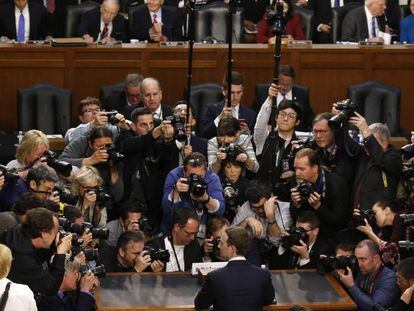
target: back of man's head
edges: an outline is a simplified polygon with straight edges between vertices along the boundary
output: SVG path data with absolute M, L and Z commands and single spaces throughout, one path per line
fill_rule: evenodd
M 77 219 L 83 217 L 82 213 L 80 209 L 74 206 L 69 205 L 65 205 L 64 210 L 64 217 L 69 221 L 73 223 L 75 223 Z
M 380 255 L 380 249 L 378 245 L 376 243 L 369 239 L 365 239 L 361 241 L 356 245 L 355 250 L 365 247 L 367 247 L 372 256 L 379 255 Z
M 172 223 L 173 226 L 177 224 L 181 229 L 185 226 L 189 219 L 192 219 L 198 221 L 199 219 L 197 215 L 193 209 L 189 208 L 178 208 L 173 212 Z
M 129 243 L 145 243 L 145 239 L 143 234 L 141 232 L 137 231 L 128 230 L 124 232 L 123 232 L 118 239 L 117 243 L 116 248 L 117 253 L 119 253 L 119 249 L 126 251 Z
M 312 229 L 317 228 L 319 227 L 320 223 L 320 221 L 317 215 L 314 211 L 309 210 L 305 210 L 300 212 L 297 218 L 297 222 L 300 223 L 308 223 Z
M 251 180 L 246 188 L 245 195 L 246 199 L 251 203 L 258 203 L 261 199 L 265 198 L 266 200 L 269 199 L 272 193 L 271 188 L 265 183 L 259 180 Z
M 240 123 L 238 119 L 231 116 L 227 117 L 225 117 L 220 120 L 218 125 L 217 132 L 217 136 L 220 137 L 228 136 L 232 137 L 237 135 L 237 133 L 241 131 Z
M 43 182 L 52 182 L 56 183 L 58 181 L 58 177 L 54 169 L 50 167 L 46 164 L 42 163 L 38 165 L 31 168 L 28 173 L 27 177 L 27 181 L 29 184 L 32 180 L 37 184 L 35 185 L 39 185 Z
M 26 215 L 27 211 L 32 209 L 42 207 L 47 209 L 55 213 L 59 212 L 59 205 L 51 200 L 38 198 L 33 192 L 28 192 L 23 194 L 15 204 L 12 209 L 13 212 L 18 215 L 21 216 Z
M 320 166 L 320 160 L 315 151 L 309 148 L 305 148 L 300 150 L 296 153 L 295 159 L 296 158 L 306 158 L 308 161 L 309 166 L 313 166 L 317 165 Z
M 227 244 L 229 246 L 235 246 L 235 247 L 237 251 L 237 255 L 243 256 L 246 254 L 249 242 L 248 234 L 247 230 L 241 227 L 235 226 L 234 227 L 230 227 L 225 231 L 228 237 Z
M 33 239 L 40 237 L 42 232 L 50 232 L 54 227 L 54 214 L 50 211 L 44 208 L 35 208 L 27 211 L 25 221 L 22 226 L 23 231 L 26 236 Z

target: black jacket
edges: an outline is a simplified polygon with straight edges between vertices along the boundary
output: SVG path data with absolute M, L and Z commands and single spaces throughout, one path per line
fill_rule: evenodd
M 21 225 L 18 225 L 4 233 L 1 238 L 2 243 L 8 246 L 12 250 L 13 259 L 11 269 L 8 278 L 14 282 L 28 285 L 35 295 L 39 293 L 46 295 L 54 295 L 58 291 L 63 279 L 64 273 L 65 255 L 55 255 L 53 261 L 49 265 L 50 259 L 52 254 L 50 250 L 44 249 L 37 249 L 32 245 L 31 238 L 26 236 L 23 232 Z
M 53 296 L 49 296 L 45 298 L 38 306 L 38 311 L 51 311 L 49 310 L 58 311 L 90 311 L 94 310 L 95 301 L 92 295 L 84 292 L 79 291 L 78 293 L 72 292 L 68 293 L 64 293 L 63 299 L 58 296 L 57 294 Z
M 342 24 L 342 35 L 341 40 L 344 41 L 355 41 L 353 42 L 363 41 L 369 37 L 369 31 L 367 25 L 367 17 L 365 11 L 365 6 L 361 6 L 349 12 L 345 17 Z M 378 17 L 377 16 L 377 21 L 379 30 L 383 32 L 385 31 L 385 16 L 383 15 Z

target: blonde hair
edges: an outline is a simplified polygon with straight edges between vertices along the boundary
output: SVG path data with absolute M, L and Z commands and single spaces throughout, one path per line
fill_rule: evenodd
M 26 132 L 23 137 L 16 151 L 16 158 L 20 163 L 24 163 L 26 156 L 37 149 L 40 145 L 44 144 L 48 150 L 49 148 L 49 142 L 47 136 L 42 132 L 38 130 L 31 130 L 27 132 Z
M 11 251 L 6 245 L 2 244 L 0 244 L 0 279 L 6 278 L 8 274 L 11 266 L 12 259 L 12 255 Z
M 75 179 L 76 183 L 73 183 L 75 188 L 71 190 L 73 190 L 74 194 L 79 194 L 79 186 L 81 185 L 83 186 L 89 184 L 95 183 L 99 186 L 101 186 L 103 182 L 102 178 L 100 176 L 99 172 L 96 168 L 92 166 L 86 165 L 87 166 L 82 166 L 79 171 L 75 174 Z

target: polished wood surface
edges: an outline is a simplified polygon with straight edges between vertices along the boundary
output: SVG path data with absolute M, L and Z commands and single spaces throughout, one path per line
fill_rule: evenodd
M 29 87 L 39 83 L 50 83 L 73 90 L 72 120 L 76 123 L 77 103 L 86 96 L 98 96 L 100 86 L 121 82 L 127 73 L 136 72 L 159 79 L 163 88 L 163 102 L 171 104 L 182 98 L 183 90 L 186 85 L 187 65 L 187 47 L 163 47 L 152 45 L 94 46 L 71 48 L 57 48 L 46 46 L 0 44 L 0 130 L 11 131 L 17 130 L 17 89 Z M 311 86 L 311 104 L 317 113 L 329 110 L 333 102 L 346 98 L 348 85 L 363 82 L 367 80 L 375 80 L 402 89 L 401 106 L 401 126 L 410 131 L 413 127 L 414 105 L 410 105 L 414 94 L 414 87 L 412 87 L 412 77 L 414 73 L 414 48 L 402 46 L 372 47 L 364 48 L 348 45 L 314 45 L 309 48 L 297 48 L 283 47 L 281 63 L 293 65 L 297 72 L 297 83 Z M 245 80 L 245 93 L 243 102 L 248 105 L 253 101 L 255 84 L 271 81 L 273 73 L 273 47 L 266 45 L 235 44 L 233 53 L 234 69 L 243 73 Z M 195 45 L 193 65 L 193 84 L 212 82 L 220 83 L 226 71 L 227 45 Z

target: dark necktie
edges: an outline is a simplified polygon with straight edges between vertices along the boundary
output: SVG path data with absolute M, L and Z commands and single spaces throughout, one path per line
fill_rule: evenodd
M 157 14 L 154 14 L 153 17 L 153 21 L 154 25 L 156 23 L 158 23 L 157 18 Z
M 24 42 L 25 40 L 25 20 L 22 9 L 21 11 L 20 9 L 20 13 L 18 27 L 18 33 L 17 38 L 18 42 Z
M 340 0 L 334 0 L 334 8 L 336 8 L 340 7 Z
M 101 33 L 101 38 L 99 39 L 103 40 L 106 36 L 107 38 L 109 30 L 108 27 L 108 23 L 106 23 L 105 22 L 104 27 Z
M 371 21 L 372 37 L 373 38 L 377 37 L 376 36 L 376 28 L 375 19 L 377 19 L 373 16 Z

